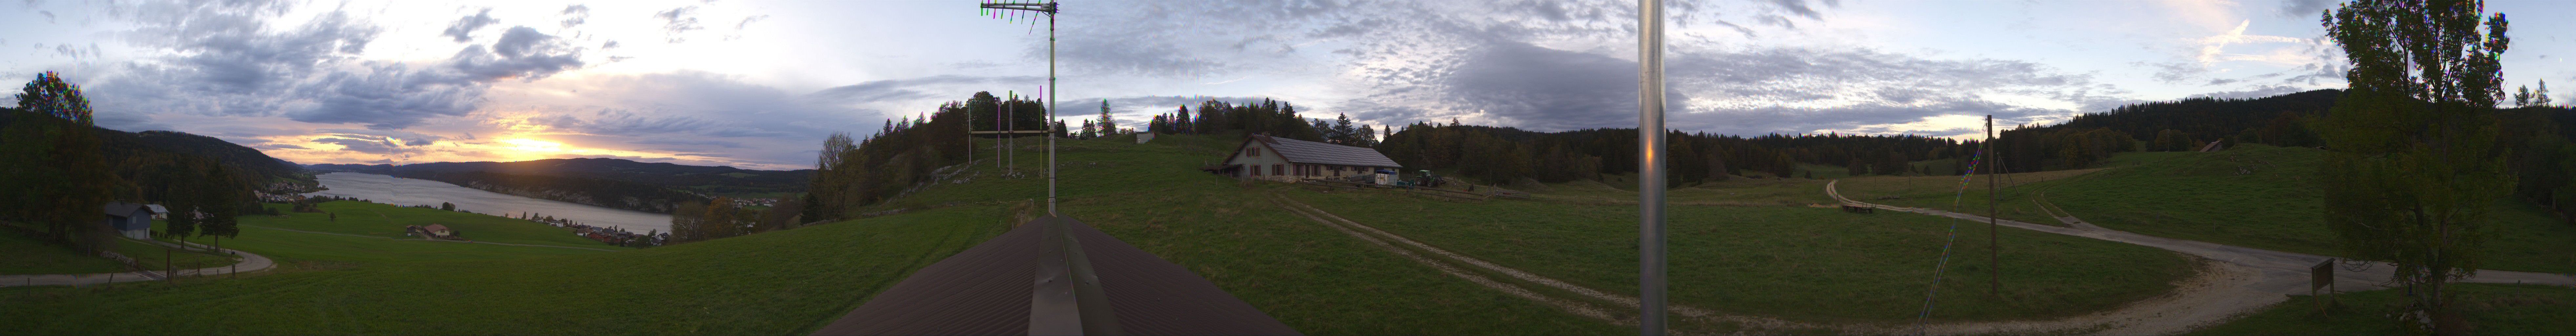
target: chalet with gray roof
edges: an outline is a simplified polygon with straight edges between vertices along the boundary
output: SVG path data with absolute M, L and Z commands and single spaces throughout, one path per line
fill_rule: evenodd
M 1216 172 L 1246 179 L 1259 179 L 1288 182 L 1311 178 L 1325 178 L 1367 174 L 1380 170 L 1397 170 L 1402 166 L 1374 149 L 1251 134 Z
M 122 236 L 137 239 L 150 239 L 153 216 L 157 213 L 151 207 L 141 204 L 118 202 L 108 202 L 102 207 L 106 216 L 105 222 Z

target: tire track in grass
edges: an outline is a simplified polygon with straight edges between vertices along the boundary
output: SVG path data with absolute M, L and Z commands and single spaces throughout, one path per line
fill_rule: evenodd
M 1564 291 L 1595 300 L 1623 305 L 1622 317 L 1612 317 L 1607 313 L 1577 313 L 1632 326 L 1637 322 L 1623 309 L 1639 305 L 1639 298 L 1611 293 L 1496 264 L 1431 246 L 1340 217 L 1280 195 L 1274 195 L 1274 203 L 1308 218 L 1454 275 L 1518 296 L 1544 302 L 1571 310 L 1579 309 L 1566 303 L 1580 304 L 1583 309 L 1600 309 L 1577 301 L 1551 297 L 1460 270 L 1458 266 L 1424 257 L 1410 250 L 1387 242 L 1392 241 L 1442 257 L 1454 262 L 1502 274 L 1518 280 Z M 1711 310 L 1668 303 L 1669 312 L 1700 322 L 1712 324 L 1731 324 L 1745 329 L 1736 332 L 1830 329 L 1853 334 L 1856 330 L 1756 316 L 1721 314 Z M 1675 330 L 1670 334 L 1690 334 Z
M 1481 275 L 1474 274 L 1449 264 L 1440 262 L 1391 244 L 1384 240 L 1352 229 L 1282 202 L 1285 198 L 1274 198 L 1272 202 L 1293 213 L 1380 247 L 1396 254 L 1440 271 L 1513 296 L 1541 302 L 1578 315 L 1634 326 L 1634 318 L 1619 318 L 1605 309 L 1583 302 L 1552 297 L 1515 285 L 1494 280 Z

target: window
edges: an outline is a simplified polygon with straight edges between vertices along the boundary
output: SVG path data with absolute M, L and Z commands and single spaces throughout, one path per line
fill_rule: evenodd
M 1271 169 L 1275 174 L 1280 175 L 1287 175 L 1287 171 L 1288 172 L 1283 164 L 1273 164 Z
M 1246 149 L 1247 157 L 1259 157 L 1260 149 L 1257 147 L 1249 147 Z
M 1257 166 L 1250 166 L 1249 168 L 1250 176 L 1261 176 L 1261 167 Z

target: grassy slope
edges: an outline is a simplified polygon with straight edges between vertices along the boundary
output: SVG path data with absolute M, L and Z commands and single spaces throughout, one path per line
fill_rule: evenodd
M 2322 223 L 2322 201 L 2314 170 L 2324 151 L 2314 149 L 2245 145 L 2215 153 L 2187 153 L 2066 181 L 2046 188 L 2046 200 L 2083 219 L 2108 228 L 2151 235 L 2294 252 L 2325 255 L 2341 255 L 2334 233 Z M 2554 222 L 2538 209 L 2516 200 L 2499 201 L 2491 227 L 2488 258 L 2482 268 L 2507 270 L 2576 273 L 2576 227 Z
M 83 255 L 70 248 L 45 242 L 34 237 L 27 237 L 12 230 L 0 230 L 0 256 L 7 256 L 0 259 L 0 274 L 70 274 L 112 272 L 125 268 L 117 262 L 106 258 Z
M 1633 327 L 1619 327 L 1504 294 L 1444 274 L 1292 214 L 1262 200 L 1267 189 L 1241 187 L 1236 180 L 1193 170 L 1204 162 L 1225 156 L 1241 136 L 1163 136 L 1143 145 L 1135 144 L 1132 139 L 1060 140 L 1060 210 L 1130 244 L 1188 268 L 1291 327 L 1308 334 L 1612 334 L 1633 332 Z M 989 160 L 954 179 L 973 182 L 931 188 L 882 208 L 1032 201 L 1042 208 L 1046 189 L 1043 174 L 1043 146 L 1031 145 L 1018 154 L 1021 172 L 1032 172 L 1029 178 L 1001 179 Z M 975 153 L 990 160 L 989 139 Z
M 2396 312 L 2408 301 L 2401 288 L 2341 293 L 2334 298 L 2338 305 L 2321 317 L 2317 312 L 2317 298 L 2303 295 L 2291 296 L 2290 300 L 2230 322 L 2196 331 L 2194 335 L 2284 335 L 2307 334 L 2336 335 L 2405 335 L 2394 320 L 2383 316 Z M 2473 326 L 2475 333 L 2487 335 L 2576 335 L 2576 288 L 2535 285 L 2456 284 L 2449 287 L 2454 303 Z
M 1674 302 L 1717 310 L 1827 322 L 1850 321 L 1899 322 L 1910 320 L 1918 311 L 1949 225 L 1957 221 L 1909 214 L 1850 215 L 1835 209 L 1775 206 L 1735 207 L 1683 206 L 1668 209 Z M 1390 193 L 1317 193 L 1299 188 L 1282 188 L 1287 195 L 1348 218 L 1443 248 L 1609 292 L 1635 292 L 1635 206 L 1609 206 L 1536 201 L 1448 202 Z M 2103 309 L 2168 291 L 2171 282 L 2191 274 L 2188 257 L 2146 247 L 2018 230 L 2003 230 L 2008 284 L 2006 300 L 1985 299 L 1984 271 L 1988 267 L 1982 252 L 1983 228 L 1962 228 L 1958 258 L 1953 259 L 1935 320 L 1995 320 L 2074 315 Z M 1675 194 L 1721 192 L 1724 188 L 1679 191 Z M 1819 188 L 1805 191 L 1822 197 Z M 1751 185 L 1758 190 L 1777 186 Z M 1791 183 L 1803 188 L 1814 183 Z
M 777 334 L 806 332 L 830 321 L 912 271 L 1001 232 L 1003 214 L 997 207 L 962 207 L 927 211 L 698 243 L 614 253 L 571 249 L 385 240 L 320 234 L 245 234 L 240 249 L 284 256 L 283 271 L 233 280 L 209 280 L 121 285 L 112 290 L 56 287 L 0 289 L 0 330 L 38 334 L 232 334 L 466 334 L 521 333 L 607 334 Z M 350 247 L 306 245 L 305 240 L 347 238 L 352 246 L 395 245 L 415 250 L 383 250 L 377 259 L 348 261 L 345 254 L 322 251 Z M 493 248 L 487 260 L 462 260 L 438 251 Z M 548 251 L 588 252 L 581 255 L 553 256 L 506 255 L 499 248 L 528 249 L 517 253 Z
M 324 213 L 307 213 L 287 212 L 285 204 L 269 204 L 265 206 L 278 209 L 284 216 L 245 216 L 240 218 L 241 225 L 262 227 L 383 237 L 418 239 L 404 236 L 404 226 L 439 224 L 451 228 L 458 236 L 475 241 L 520 244 L 564 246 L 606 249 L 626 249 L 575 236 L 570 229 L 550 226 L 529 221 L 491 215 L 396 206 L 354 201 L 335 201 L 319 204 Z M 244 227 L 245 233 L 256 231 L 276 232 L 253 227 Z
M 67 247 L 44 242 L 36 238 L 23 236 L 12 230 L 0 230 L 0 257 L 0 270 L 0 274 L 84 274 L 126 271 L 131 269 L 119 262 L 103 257 L 83 255 Z M 180 269 L 190 269 L 230 265 L 235 259 L 209 254 L 169 250 L 160 246 L 126 239 L 114 239 L 114 251 L 136 259 L 141 264 L 154 269 L 173 267 Z
M 1928 208 L 1983 215 L 1989 213 L 1987 188 L 1990 182 L 2002 188 L 2000 200 L 1996 201 L 1997 216 L 2002 218 L 2046 225 L 2063 225 L 2031 200 L 2036 196 L 2035 191 L 2051 186 L 2066 183 L 2070 179 L 2083 177 L 2101 169 L 2084 169 L 1995 175 L 1992 181 L 1983 176 L 1966 182 L 1964 191 L 1961 178 L 1957 176 L 1874 176 L 1845 179 L 1836 188 L 1846 197 L 1865 202 L 1898 206 Z

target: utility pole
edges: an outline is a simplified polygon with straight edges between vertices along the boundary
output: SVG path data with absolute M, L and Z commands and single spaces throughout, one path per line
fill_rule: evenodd
M 1664 112 L 1663 54 L 1661 0 L 1639 0 L 1640 118 L 1639 124 L 1640 162 L 1640 239 L 1639 243 L 1640 263 L 1640 335 L 1663 335 L 1666 331 L 1666 278 L 1665 221 L 1664 214 L 1666 162 Z
M 1010 91 L 1006 91 L 1006 98 L 1003 109 L 1006 113 L 1006 123 L 1008 126 L 1007 130 L 1016 131 L 1016 117 L 1014 104 L 1016 100 L 1015 92 Z M 1008 149 L 1007 154 L 1010 168 L 1006 171 L 1006 175 L 1016 172 L 1015 153 L 1016 155 L 1015 140 L 1016 136 L 1006 135 L 1010 138 L 1006 141 Z
M 1999 183 L 1997 178 L 1989 177 L 1989 205 L 1990 265 L 1990 295 L 2000 297 L 2000 281 L 1999 236 L 1997 232 L 1999 228 L 1998 215 L 1999 194 L 1997 194 Z M 1991 155 L 1997 146 L 1994 146 L 1993 119 L 1991 115 L 1986 115 L 1986 126 L 1987 140 L 1984 144 Z M 1997 164 L 1996 159 L 1999 155 L 1986 160 L 1990 172 Z M 2001 174 L 2001 171 L 1995 171 L 1996 174 Z

